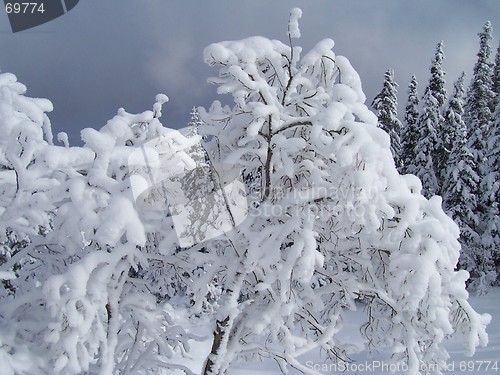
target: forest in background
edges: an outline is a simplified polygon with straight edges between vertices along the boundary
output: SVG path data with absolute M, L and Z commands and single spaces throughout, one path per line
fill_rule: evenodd
M 476 63 L 466 88 L 467 76 L 465 72 L 454 82 L 452 92 L 447 94 L 445 76 L 443 42 L 438 43 L 430 68 L 430 78 L 420 97 L 416 77 L 412 76 L 408 88 L 404 116 L 398 116 L 397 84 L 394 80 L 394 73 L 391 68 L 385 72 L 383 88 L 371 104 L 378 116 L 380 125 L 391 136 L 391 149 L 399 172 L 413 174 L 421 179 L 425 196 L 441 195 L 443 202 L 443 207 L 460 227 L 461 256 L 458 267 L 468 270 L 471 275 L 469 288 L 479 294 L 487 292 L 488 287 L 498 283 L 498 274 L 500 266 L 499 169 L 500 140 L 499 135 L 500 107 L 500 44 L 493 60 L 492 49 L 492 25 L 488 21 L 479 35 L 479 49 Z

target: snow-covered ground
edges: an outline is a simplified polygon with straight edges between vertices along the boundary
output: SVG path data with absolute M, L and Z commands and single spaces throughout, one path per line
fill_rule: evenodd
M 480 313 L 488 313 L 492 315 L 492 320 L 488 327 L 489 343 L 487 347 L 479 347 L 473 357 L 467 357 L 465 353 L 466 349 L 458 338 L 450 339 L 446 344 L 450 357 L 445 374 L 478 374 L 487 375 L 500 374 L 500 288 L 492 288 L 489 294 L 482 296 L 471 295 L 470 300 L 473 307 Z M 310 355 L 302 359 L 303 363 L 308 367 L 317 369 L 320 374 L 342 374 L 349 375 L 369 373 L 376 374 L 405 374 L 404 368 L 389 367 L 389 363 L 384 363 L 382 358 L 371 358 L 367 351 L 355 358 L 355 362 L 348 364 L 332 364 L 319 355 Z M 237 364 L 230 375 L 277 375 L 282 374 L 277 364 L 272 360 L 263 359 L 259 361 Z M 207 341 L 201 344 L 197 343 L 192 348 L 189 360 L 179 358 L 179 362 L 190 367 L 195 373 L 199 373 L 203 362 L 209 350 L 211 334 L 209 330 L 202 327 L 196 327 L 196 334 L 207 336 Z M 353 313 L 351 322 L 343 328 L 346 341 L 357 342 L 362 346 L 362 340 L 358 329 L 363 311 Z M 289 369 L 289 375 L 296 375 L 301 373 L 293 369 Z M 187 318 L 177 315 L 181 319 Z

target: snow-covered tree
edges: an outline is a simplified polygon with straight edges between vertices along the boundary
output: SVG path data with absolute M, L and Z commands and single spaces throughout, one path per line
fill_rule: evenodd
M 401 143 L 400 139 L 401 127 L 401 123 L 397 117 L 397 84 L 394 80 L 394 72 L 392 69 L 388 69 L 385 73 L 384 78 L 383 87 L 380 93 L 376 95 L 372 103 L 372 107 L 376 110 L 379 122 L 381 128 L 389 134 L 391 142 L 391 150 L 398 170 L 402 164 L 400 160 L 401 152 Z
M 494 94 L 492 90 L 492 66 L 490 60 L 491 50 L 490 43 L 492 36 L 492 30 L 491 23 L 487 22 L 484 26 L 483 31 L 479 33 L 480 43 L 478 58 L 473 70 L 473 74 L 470 85 L 467 91 L 464 119 L 468 129 L 469 146 L 473 155 L 476 168 L 476 172 L 481 180 L 486 174 L 488 169 L 486 155 L 488 146 L 487 140 L 491 118 L 491 113 L 490 106 L 494 99 Z M 485 199 L 481 199 L 479 206 L 480 212 L 484 213 L 485 209 Z M 481 189 L 481 185 L 477 188 Z
M 424 195 L 430 197 L 440 192 L 440 183 L 439 178 L 443 165 L 444 155 L 441 139 L 443 119 L 442 110 L 446 100 L 446 93 L 444 76 L 445 74 L 442 69 L 442 63 L 444 58 L 443 49 L 443 42 L 439 42 L 437 46 L 435 54 L 430 68 L 431 74 L 428 86 L 426 88 L 422 100 L 422 109 L 418 120 L 419 138 L 415 150 L 415 174 L 422 182 Z
M 455 332 L 463 332 L 470 351 L 487 340 L 484 329 L 490 317 L 477 314 L 466 301 L 465 282 L 467 271 L 453 271 L 459 256 L 458 228 L 442 210 L 440 197 L 426 199 L 420 194 L 421 184 L 413 175 L 398 175 L 390 150 L 390 137 L 377 126 L 376 116 L 367 109 L 359 77 L 346 58 L 332 53 L 333 41 L 326 38 L 306 53 L 292 43 L 301 35 L 297 25 L 302 11 L 293 9 L 288 29 L 289 45 L 261 37 L 212 44 L 204 50 L 205 62 L 220 69 L 218 77 L 212 79 L 221 94 L 231 94 L 234 100 L 232 108 L 215 101 L 208 111 L 199 110 L 205 124 L 199 131 L 210 139 L 207 149 L 211 159 L 233 165 L 259 179 L 249 188 L 253 198 L 246 221 L 224 236 L 181 251 L 177 254 L 187 266 L 205 265 L 205 272 L 192 282 L 199 285 L 200 298 L 205 295 L 207 282 L 216 279 L 221 291 L 213 321 L 213 343 L 202 374 L 223 374 L 237 359 L 264 356 L 275 359 L 284 372 L 288 365 L 309 374 L 314 373 L 296 358 L 316 348 L 322 348 L 332 358 L 344 358 L 354 350 L 350 343 L 337 339 L 343 320 L 349 320 L 349 311 L 356 309 L 356 300 L 366 303 L 367 319 L 362 332 L 373 349 L 389 350 L 394 360 L 407 363 L 412 374 L 417 374 L 422 363 L 444 364 L 448 357 L 441 343 L 445 337 Z
M 468 129 L 468 145 L 473 157 L 475 172 L 479 178 L 480 182 L 475 193 L 478 197 L 477 212 L 479 216 L 479 222 L 476 230 L 484 241 L 476 250 L 478 260 L 491 258 L 483 254 L 489 254 L 494 251 L 490 230 L 493 230 L 494 226 L 491 220 L 491 210 L 495 211 L 494 190 L 498 183 L 492 180 L 495 176 L 491 169 L 497 170 L 498 166 L 491 166 L 487 156 L 494 144 L 489 143 L 489 137 L 495 138 L 490 132 L 490 126 L 492 122 L 491 108 L 495 99 L 492 80 L 493 72 L 492 65 L 490 61 L 491 53 L 490 43 L 492 38 L 492 28 L 490 22 L 486 22 L 481 33 L 479 33 L 480 45 L 470 85 L 467 91 L 464 119 Z M 484 268 L 479 262 L 479 273 Z
M 481 216 L 484 223 L 484 232 L 482 238 L 485 252 L 492 255 L 493 261 L 497 266 L 500 265 L 500 176 L 499 170 L 500 162 L 500 103 L 499 101 L 490 123 L 487 141 L 486 162 L 486 174 L 483 179 L 481 184 L 482 188 L 483 205 L 485 209 L 484 215 Z
M 59 211 L 66 212 L 54 230 L 55 238 L 70 238 L 71 242 L 64 244 L 66 252 L 72 250 L 81 254 L 65 273 L 55 278 L 51 278 L 44 284 L 44 293 L 54 299 L 48 301 L 54 323 L 50 337 L 52 345 L 56 346 L 57 362 L 61 371 L 73 371 L 75 366 L 112 374 L 144 374 L 152 367 L 177 368 L 166 360 L 178 346 L 183 350 L 189 336 L 183 333 L 182 328 L 176 327 L 143 280 L 140 271 L 148 268 L 149 263 L 164 258 L 162 240 L 171 243 L 172 223 L 163 211 L 142 210 L 140 205 L 134 204 L 129 179 L 131 171 L 128 164 L 128 156 L 147 141 L 158 138 L 165 142 L 184 139 L 176 132 L 164 129 L 158 119 L 161 115 L 161 104 L 168 99 L 159 94 L 153 110 L 135 115 L 119 110 L 118 115 L 99 131 L 87 129 L 81 132 L 85 144 L 84 149 L 92 152 L 93 158 L 84 178 L 77 176 L 69 181 L 69 191 L 73 199 L 60 207 Z M 88 349 L 88 353 L 74 352 L 72 345 L 75 334 Z M 65 326 L 67 321 L 81 321 L 85 322 L 70 330 Z M 73 305 L 82 305 L 79 314 L 75 316 Z M 172 281 L 176 281 L 175 268 L 170 268 Z M 86 287 L 82 290 L 81 279 L 87 280 Z M 77 212 L 70 219 L 66 218 L 69 212 Z M 76 241 L 80 233 L 81 241 Z M 84 197 L 96 197 L 89 200 Z
M 48 100 L 28 98 L 23 95 L 26 90 L 25 86 L 17 81 L 16 77 L 9 73 L 2 73 L 0 77 L 0 99 L 1 103 L 0 112 L 0 119 L 2 127 L 2 136 L 0 140 L 0 243 L 5 239 L 7 232 L 11 231 L 22 237 L 26 235 L 36 235 L 50 227 L 50 212 L 54 207 L 44 198 L 57 182 L 51 175 L 51 171 L 45 171 L 43 161 L 44 148 L 52 142 L 52 135 L 50 129 L 50 121 L 45 113 L 53 110 L 52 104 Z
M 0 141 L 1 169 L 0 225 L 5 232 L 0 250 L 0 361 L 3 373 L 19 375 L 44 374 L 67 375 L 147 375 L 160 372 L 193 374 L 192 370 L 169 359 L 176 352 L 184 353 L 194 335 L 175 322 L 175 311 L 189 304 L 194 317 L 202 311 L 212 320 L 213 343 L 202 373 L 223 374 L 236 360 L 263 355 L 275 359 L 284 372 L 288 366 L 317 375 L 297 358 L 319 347 L 332 359 L 346 359 L 356 348 L 343 337 L 342 324 L 361 303 L 367 310 L 362 332 L 370 348 L 390 354 L 393 361 L 407 363 L 410 374 L 418 374 L 421 364 L 445 365 L 448 356 L 442 344 L 447 335 L 462 334 L 469 353 L 487 342 L 485 328 L 491 318 L 471 309 L 465 289 L 466 271 L 453 271 L 459 256 L 458 227 L 442 210 L 439 196 L 427 200 L 421 193 L 421 182 L 412 175 L 399 176 L 391 153 L 389 135 L 377 126 L 377 117 L 367 109 L 359 77 L 346 58 L 333 54 L 333 41 L 325 38 L 306 54 L 293 42 L 301 36 L 298 26 L 301 10 L 293 9 L 288 28 L 289 44 L 261 37 L 213 44 L 204 50 L 205 62 L 221 69 L 214 81 L 220 93 L 233 95 L 232 108 L 215 102 L 208 111 L 200 109 L 201 124 L 186 136 L 159 123 L 165 96 L 159 94 L 152 110 L 133 115 L 122 109 L 101 130 L 83 129 L 83 147 L 70 147 L 60 134 L 64 147 L 53 145 L 47 113 L 52 106 L 47 100 L 27 98 L 13 75 L 0 75 L 0 125 L 10 132 Z M 175 214 L 187 216 L 166 200 L 172 185 L 180 200 L 195 199 L 194 213 L 208 216 L 202 220 L 186 220 L 190 237 L 201 243 L 183 245 L 184 232 L 175 225 Z M 218 221 L 232 221 L 233 230 L 222 231 L 218 237 L 195 237 Z M 248 217 L 240 223 L 227 208 L 238 201 Z M 248 191 L 228 188 L 240 172 Z M 171 173 L 170 181 L 157 181 L 154 172 Z M 219 190 L 216 201 L 203 195 L 207 190 Z M 207 153 L 198 148 L 201 135 L 205 136 Z M 250 193 L 247 206 L 240 203 Z
M 494 96 L 492 89 L 492 75 L 493 71 L 491 62 L 489 61 L 491 54 L 492 27 L 490 22 L 486 22 L 481 33 L 479 33 L 480 44 L 477 56 L 477 61 L 473 69 L 473 73 L 470 85 L 467 91 L 464 119 L 469 130 L 469 138 L 477 161 L 484 159 L 486 136 L 489 122 L 491 118 L 491 107 Z
M 496 52 L 493 71 L 492 76 L 492 89 L 494 96 L 493 104 L 491 106 L 492 113 L 496 110 L 497 106 L 500 102 L 500 41 Z
M 445 159 L 443 164 L 445 168 L 441 171 L 441 180 L 445 180 L 448 173 L 448 160 L 454 144 L 457 138 L 467 139 L 467 133 L 464 137 L 462 133 L 463 129 L 462 128 L 465 124 L 462 118 L 463 114 L 464 86 L 465 72 L 463 72 L 459 78 L 454 84 L 454 92 L 449 100 L 448 105 L 444 114 L 444 121 L 441 141 L 443 146 Z M 443 194 L 443 197 L 446 189 L 444 185 Z
M 405 115 L 403 124 L 401 128 L 401 133 L 400 137 L 401 143 L 401 152 L 402 172 L 406 174 L 416 174 L 416 168 L 415 163 L 416 157 L 415 150 L 419 139 L 418 120 L 419 114 L 418 107 L 419 109 L 418 84 L 415 76 L 413 75 L 408 87 L 408 97 L 405 109 Z
M 460 240 L 462 249 L 459 266 L 468 270 L 474 280 L 473 288 L 480 292 L 487 286 L 488 282 L 495 279 L 491 252 L 482 251 L 481 235 L 477 231 L 480 218 L 478 207 L 480 198 L 477 194 L 477 187 L 480 183 L 479 177 L 475 171 L 474 159 L 467 145 L 467 128 L 462 118 L 463 114 L 464 73 L 454 85 L 454 92 L 449 102 L 445 117 L 445 129 L 448 134 L 444 141 L 445 149 L 450 150 L 446 171 L 443 175 L 444 181 L 443 195 L 445 211 L 454 219 L 460 229 Z
M 494 103 L 494 111 L 492 114 L 492 119 L 489 126 L 489 131 L 487 139 L 487 150 L 486 155 L 488 172 L 484 179 L 485 183 L 483 187 L 486 193 L 485 206 L 486 204 L 485 224 L 486 226 L 485 245 L 493 249 L 496 264 L 500 266 L 500 215 L 499 211 L 500 193 L 500 175 L 499 171 L 500 161 L 500 43 L 495 58 L 495 65 L 492 79 L 493 83 Z
M 485 207 L 485 213 L 483 217 L 485 232 L 483 236 L 483 242 L 488 252 L 492 252 L 495 264 L 500 266 L 500 210 L 499 206 L 500 198 L 500 175 L 499 171 L 500 161 L 500 134 L 499 130 L 500 126 L 500 43 L 495 56 L 495 63 L 492 75 L 492 83 L 493 99 L 491 107 L 492 109 L 492 118 L 489 124 L 487 138 L 486 160 L 485 165 L 486 174 L 483 180 L 482 188 L 483 194 L 483 204 Z
M 193 107 L 190 114 L 190 120 L 188 124 L 188 128 L 186 136 L 189 137 L 196 135 L 199 135 L 199 127 L 204 124 L 200 118 L 198 109 L 195 107 Z
M 0 264 L 0 278 L 7 280 L 13 293 L 0 292 L 0 357 L 6 373 L 25 374 L 146 374 L 152 367 L 177 368 L 191 375 L 190 369 L 169 363 L 168 358 L 176 350 L 185 351 L 190 336 L 174 323 L 149 290 L 141 275 L 150 260 L 162 258 L 161 246 L 151 246 L 151 235 L 160 232 L 164 239 L 171 235 L 172 225 L 162 212 L 139 211 L 134 203 L 129 180 L 127 156 L 147 140 L 161 136 L 170 137 L 157 119 L 166 96 L 158 95 L 154 110 L 135 115 L 121 111 L 100 130 L 86 129 L 82 131 L 83 147 L 59 147 L 42 142 L 40 127 L 44 122 L 43 110 L 51 106 L 49 101 L 22 97 L 23 88 L 12 75 L 3 75 L 0 102 L 2 125 L 9 129 L 19 126 L 22 131 L 8 144 L 2 144 L 2 154 L 7 155 L 18 178 L 12 190 L 10 179 L 2 183 L 2 188 L 26 196 L 25 206 L 19 205 L 16 220 L 22 225 L 11 229 L 29 234 L 29 242 Z M 46 226 L 42 232 L 40 222 Z M 18 159 L 13 163 L 17 151 Z M 33 193 L 25 194 L 29 188 Z
M 180 173 L 173 177 L 180 186 L 180 190 L 184 192 L 191 192 L 188 197 L 191 202 L 191 208 L 185 205 L 177 208 L 173 207 L 169 209 L 165 207 L 165 215 L 170 216 L 184 210 L 188 217 L 187 221 L 194 225 L 203 225 L 203 220 L 199 220 L 206 216 L 207 206 L 203 204 L 203 198 L 215 188 L 206 152 L 201 144 L 198 129 L 202 122 L 199 116 L 197 108 L 193 107 L 190 116 L 190 120 L 186 128 L 181 130 L 188 140 L 196 139 L 183 149 L 181 141 L 181 149 L 197 166 L 188 172 Z M 188 287 L 190 274 L 183 271 L 170 261 L 169 257 L 160 257 L 149 261 L 148 267 L 140 271 L 140 275 L 148 282 L 149 288 L 161 302 L 182 296 L 186 299 L 186 303 L 192 303 L 191 297 L 192 293 Z M 147 234 L 150 238 L 148 249 L 153 252 L 162 245 L 165 235 L 160 232 Z M 181 249 L 175 236 L 168 239 L 173 242 L 167 246 L 174 254 Z M 165 199 L 161 185 L 159 191 L 152 190 L 151 194 L 157 194 Z M 195 234 L 203 234 L 203 230 L 191 230 Z M 199 242 L 202 238 L 195 238 Z M 190 272 L 199 272 L 194 270 Z
M 43 236 L 51 227 L 52 216 L 55 208 L 51 200 L 52 190 L 58 186 L 57 172 L 46 169 L 43 162 L 45 148 L 52 143 L 52 135 L 50 129 L 50 122 L 46 114 L 52 110 L 52 104 L 47 100 L 24 97 L 26 86 L 18 82 L 16 77 L 9 73 L 1 73 L 0 78 L 0 126 L 2 133 L 0 141 L 0 318 L 0 360 L 2 371 L 8 374 L 27 374 L 40 373 L 40 357 L 31 351 L 31 344 L 38 328 L 36 324 L 32 327 L 20 326 L 16 320 L 10 320 L 7 312 L 15 309 L 15 303 L 29 286 L 33 287 L 36 282 L 32 276 L 35 266 L 33 257 L 19 257 L 35 236 Z M 38 309 L 36 301 L 27 299 L 20 307 L 33 306 L 29 314 L 36 318 Z M 17 279 L 24 275 L 24 285 L 19 285 Z M 43 313 L 38 317 L 43 321 Z

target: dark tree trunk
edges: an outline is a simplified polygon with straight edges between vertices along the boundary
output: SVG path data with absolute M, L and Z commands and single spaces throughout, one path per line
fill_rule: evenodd
M 212 368 L 214 363 L 213 359 L 218 355 L 221 344 L 225 333 L 225 329 L 227 326 L 230 319 L 228 315 L 223 321 L 216 321 L 216 328 L 213 334 L 213 341 L 211 351 L 207 359 L 202 375 L 218 375 L 212 373 Z
M 273 154 L 272 143 L 271 145 L 272 137 L 272 119 L 269 115 L 268 122 L 268 130 L 267 139 L 268 145 L 267 152 L 267 156 L 265 164 L 265 188 L 264 193 L 263 200 L 267 200 L 271 192 L 271 162 Z

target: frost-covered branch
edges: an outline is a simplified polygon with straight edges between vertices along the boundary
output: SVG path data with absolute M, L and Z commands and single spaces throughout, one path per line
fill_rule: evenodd
M 206 150 L 221 161 L 234 165 L 253 180 L 248 187 L 255 201 L 246 221 L 234 230 L 234 234 L 244 251 L 232 252 L 228 244 L 223 252 L 228 267 L 224 267 L 217 258 L 224 243 L 205 244 L 208 275 L 218 275 L 221 293 L 217 308 L 220 323 L 228 316 L 233 324 L 218 326 L 213 336 L 228 338 L 229 342 L 212 348 L 211 361 L 225 364 L 215 368 L 221 372 L 239 357 L 259 355 L 275 358 L 284 372 L 287 365 L 303 370 L 296 361 L 297 356 L 320 347 L 335 355 L 350 356 L 353 346 L 336 344 L 340 321 L 361 303 L 366 306 L 367 318 L 363 333 L 376 349 L 394 353 L 393 360 L 406 363 L 415 374 L 424 362 L 441 364 L 446 352 L 443 346 L 444 337 L 452 334 L 459 325 L 454 319 L 455 310 L 450 307 L 456 298 L 463 298 L 465 273 L 453 271 L 459 256 L 458 229 L 441 209 L 439 198 L 425 199 L 420 193 L 422 184 L 413 176 L 400 176 L 395 168 L 388 135 L 377 127 L 377 117 L 366 108 L 359 77 L 346 58 L 333 54 L 333 40 L 324 39 L 306 54 L 291 41 L 300 35 L 296 24 L 301 12 L 293 10 L 288 31 L 289 45 L 259 37 L 213 44 L 204 49 L 205 62 L 220 68 L 219 77 L 213 80 L 220 94 L 230 94 L 234 100 L 234 107 L 223 107 L 216 101 L 208 111 L 199 110 L 205 124 L 200 131 L 213 137 Z M 476 327 L 468 338 L 472 346 L 483 341 L 488 318 L 470 310 L 472 316 L 468 323 Z M 235 301 L 232 285 L 236 275 L 243 277 L 244 281 Z

